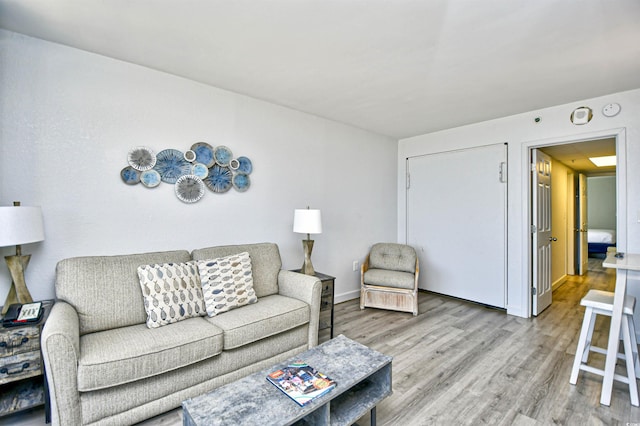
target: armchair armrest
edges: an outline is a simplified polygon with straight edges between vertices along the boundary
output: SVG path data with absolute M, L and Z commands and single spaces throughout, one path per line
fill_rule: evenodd
M 79 395 L 77 385 L 77 369 L 80 350 L 79 339 L 79 323 L 78 314 L 72 306 L 62 301 L 57 301 L 53 306 L 43 329 L 41 337 L 41 346 L 45 367 L 45 372 L 50 395 L 51 409 L 51 419 L 53 425 L 61 425 L 82 424 Z
M 364 261 L 361 266 L 361 287 L 364 286 L 364 274 L 369 268 L 369 254 L 367 254 Z
M 294 272 L 286 270 L 280 270 L 278 277 L 279 294 L 300 300 L 310 305 L 309 338 L 309 348 L 315 347 L 318 343 L 318 338 L 319 318 L 322 287 L 321 281 L 317 277 Z

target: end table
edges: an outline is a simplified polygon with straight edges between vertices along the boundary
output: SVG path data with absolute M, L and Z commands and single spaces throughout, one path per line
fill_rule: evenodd
M 322 284 L 322 288 L 320 308 L 320 313 L 318 335 L 318 342 L 320 343 L 327 340 L 333 339 L 334 335 L 333 329 L 334 321 L 334 293 L 335 277 L 324 274 L 316 271 L 314 275 L 319 278 Z M 300 272 L 300 269 L 294 269 L 293 272 Z
M 44 365 L 41 354 L 40 343 L 41 332 L 53 304 L 54 300 L 44 300 L 42 304 L 44 311 L 41 320 L 37 323 L 30 323 L 23 325 L 5 328 L 0 325 L 0 417 L 45 404 L 45 410 L 46 422 L 49 423 L 48 391 L 44 374 Z

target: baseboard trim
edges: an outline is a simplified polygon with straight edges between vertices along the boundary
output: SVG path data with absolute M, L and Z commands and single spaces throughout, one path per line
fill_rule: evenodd
M 568 276 L 569 275 L 565 274 L 557 280 L 552 283 L 552 291 L 556 290 L 559 287 L 566 282 Z
M 334 298 L 334 304 L 340 303 L 351 300 L 360 298 L 360 290 L 358 289 L 359 290 L 355 290 L 335 295 Z

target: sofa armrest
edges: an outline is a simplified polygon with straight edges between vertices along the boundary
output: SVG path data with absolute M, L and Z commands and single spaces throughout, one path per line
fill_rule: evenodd
M 322 287 L 321 281 L 317 277 L 294 272 L 286 270 L 280 270 L 278 277 L 279 294 L 303 301 L 310 305 L 309 338 L 309 348 L 315 347 L 318 343 L 318 338 L 319 318 Z
M 77 369 L 80 350 L 79 343 L 79 323 L 78 314 L 72 306 L 62 301 L 57 301 L 53 306 L 43 329 L 41 337 L 41 346 L 45 367 L 45 372 L 50 395 L 51 419 L 53 425 L 78 425 L 82 423 L 79 394 L 77 386 Z

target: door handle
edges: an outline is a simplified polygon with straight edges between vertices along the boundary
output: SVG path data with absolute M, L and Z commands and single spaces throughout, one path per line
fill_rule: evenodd
M 558 240 L 557 239 L 556 237 L 550 237 L 549 240 L 550 241 L 554 242 Z

